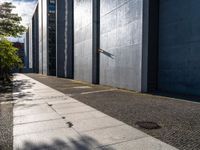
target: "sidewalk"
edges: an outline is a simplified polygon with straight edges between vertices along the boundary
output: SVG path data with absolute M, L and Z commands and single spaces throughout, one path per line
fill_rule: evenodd
M 13 136 L 14 134 L 14 149 L 17 150 L 41 149 L 56 150 L 54 149 L 73 150 L 90 150 L 99 149 L 108 150 L 174 150 L 177 149 L 156 139 L 130 126 L 107 115 L 64 94 L 38 82 L 22 74 L 17 74 L 15 78 L 15 84 L 18 84 L 14 90 L 13 96 L 15 101 L 13 113 L 14 119 Z

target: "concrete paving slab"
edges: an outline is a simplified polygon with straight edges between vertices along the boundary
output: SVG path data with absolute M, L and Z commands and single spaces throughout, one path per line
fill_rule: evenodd
M 86 105 L 84 106 L 83 106 L 72 108 L 61 108 L 55 109 L 57 113 L 62 115 L 63 114 L 79 113 L 84 112 L 92 111 L 96 110 L 94 109 L 93 108 Z
M 146 137 L 148 137 L 148 135 L 142 132 L 127 125 L 120 125 L 122 126 L 117 126 L 108 128 L 100 129 L 87 132 L 84 132 L 84 135 L 89 136 L 95 139 L 100 143 L 101 143 L 103 147 L 103 145 L 108 145 L 112 144 L 119 143 L 127 141 L 134 140 Z
M 60 109 L 65 108 L 63 109 L 73 108 L 85 106 L 85 104 L 78 102 L 74 102 L 76 103 L 62 103 L 54 104 L 51 106 L 55 109 Z
M 71 122 L 73 123 L 73 128 L 77 131 L 81 133 L 92 130 L 94 130 L 98 129 L 111 127 L 123 125 L 124 123 L 122 122 L 107 116 L 105 117 L 92 119 L 80 120 L 75 122 Z
M 89 119 L 100 118 L 107 116 L 106 114 L 100 112 L 95 110 L 96 111 L 82 112 L 80 113 L 66 114 L 61 115 L 67 118 L 66 119 L 72 122 Z
M 34 123 L 32 122 L 46 121 L 50 120 L 61 119 L 61 116 L 60 116 L 54 112 L 52 113 L 46 113 L 42 114 L 30 115 L 15 117 L 14 118 L 13 123 L 14 125 L 21 124 Z
M 29 105 L 42 104 L 47 104 L 47 101 L 51 102 L 49 101 L 55 101 L 55 99 L 47 99 L 49 100 L 45 99 L 34 100 L 30 99 L 25 99 L 27 100 L 18 100 L 14 101 L 15 106 L 25 105 Z
M 62 98 L 64 99 L 60 98 L 60 99 L 53 101 L 45 101 L 49 104 L 53 104 L 51 105 L 58 104 L 62 104 L 71 103 L 75 103 L 80 102 L 76 100 L 71 98 Z
M 14 150 L 18 150 L 41 149 L 46 149 L 50 148 L 51 150 L 53 149 L 66 148 L 70 143 L 72 138 L 77 139 L 78 139 L 79 135 L 80 134 L 76 133 L 73 129 L 59 128 L 61 129 L 52 130 L 44 132 L 28 134 L 14 137 Z
M 65 122 L 65 121 L 61 119 L 59 120 L 54 120 L 39 122 L 24 124 L 18 125 L 14 125 L 13 130 L 13 134 L 14 136 L 19 135 L 34 133 L 39 133 L 39 132 L 51 130 L 60 128 L 64 128 L 68 127 Z
M 24 104 L 19 105 L 15 105 L 15 106 L 13 110 L 14 111 L 27 110 L 31 109 L 35 109 L 47 106 L 47 104 L 46 103 L 42 103 L 40 104 L 30 104 L 22 105 Z
M 143 138 L 136 140 L 125 142 L 113 145 L 112 145 L 102 148 L 104 150 L 177 150 L 177 149 L 156 139 L 152 137 L 147 137 Z
M 37 114 L 38 114 L 42 113 L 40 114 L 45 113 L 53 113 L 54 111 L 47 105 L 40 105 L 38 106 L 33 108 L 23 109 L 25 110 L 21 109 L 23 110 L 17 110 L 15 111 L 14 109 L 13 114 L 14 118 L 16 116 L 23 116 Z

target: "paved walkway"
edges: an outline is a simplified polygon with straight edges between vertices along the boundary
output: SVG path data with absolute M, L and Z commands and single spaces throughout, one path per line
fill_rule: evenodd
M 143 94 L 131 91 L 118 89 L 111 87 L 91 84 L 74 80 L 64 78 L 60 78 L 52 76 L 47 76 L 39 74 L 25 74 L 28 76 L 38 81 L 71 97 L 104 113 L 123 122 L 148 134 L 162 141 L 179 149 L 184 150 L 200 150 L 200 107 L 200 97 L 195 97 L 186 95 L 184 96 L 167 94 L 167 96 L 163 93 L 166 96 L 161 96 L 155 95 L 147 94 Z M 149 121 L 154 122 L 161 126 L 161 128 L 155 130 L 149 130 L 138 127 L 135 123 L 139 121 Z M 198 102 L 193 102 L 194 99 Z
M 156 139 L 107 115 L 68 96 L 22 74 L 17 74 L 15 77 L 15 87 L 13 95 L 15 101 L 13 113 L 14 119 L 13 123 L 14 123 L 13 129 L 14 149 L 17 150 L 45 149 L 52 150 L 56 149 L 71 150 L 93 150 L 97 149 L 110 150 L 174 150 L 177 149 Z

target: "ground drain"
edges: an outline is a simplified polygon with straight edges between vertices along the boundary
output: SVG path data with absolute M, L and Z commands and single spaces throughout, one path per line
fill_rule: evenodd
M 141 128 L 150 130 L 155 129 L 160 129 L 161 127 L 161 126 L 154 122 L 142 121 L 137 121 L 139 122 L 134 123 Z

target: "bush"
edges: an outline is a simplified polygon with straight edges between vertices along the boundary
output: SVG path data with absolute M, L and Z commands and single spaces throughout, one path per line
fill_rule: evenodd
M 10 72 L 13 68 L 17 67 L 18 68 L 22 67 L 22 62 L 18 55 L 17 54 L 18 49 L 13 46 L 12 42 L 11 42 L 6 39 L 2 37 L 0 39 L 0 78 L 4 80 L 10 80 Z

